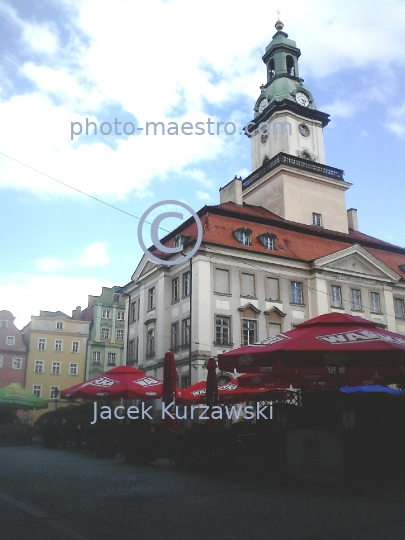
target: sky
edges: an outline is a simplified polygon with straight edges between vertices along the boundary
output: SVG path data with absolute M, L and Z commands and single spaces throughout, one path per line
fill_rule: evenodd
M 186 0 L 39 0 L 0 0 L 0 309 L 11 310 L 20 329 L 40 310 L 63 311 L 68 314 L 77 306 L 87 306 L 87 295 L 101 295 L 101 287 L 127 284 L 142 255 L 137 238 L 138 218 L 157 201 L 180 200 L 196 211 L 206 204 L 219 204 L 218 190 L 236 175 L 244 177 L 251 173 L 250 140 L 239 131 L 253 118 L 253 108 L 267 73 L 261 58 L 274 33 L 278 8 L 285 30 L 301 50 L 300 75 L 313 94 L 318 109 L 331 115 L 331 123 L 324 129 L 326 164 L 345 170 L 345 180 L 354 184 L 346 194 L 347 207 L 358 208 L 360 231 L 400 246 L 405 246 L 405 178 L 403 157 L 405 148 L 405 6 L 403 0 L 336 1 L 256 0 L 245 2 L 206 0 L 203 4 Z M 145 133 L 146 122 L 207 123 L 208 119 L 214 122 L 233 122 L 237 128 L 235 134 L 176 135 Z M 162 227 L 170 230 L 181 223 L 175 219 L 162 221 Z M 180 210 L 165 204 L 163 209 Z

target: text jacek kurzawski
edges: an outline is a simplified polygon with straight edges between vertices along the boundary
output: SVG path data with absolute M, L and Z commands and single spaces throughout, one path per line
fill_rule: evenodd
M 237 420 L 243 416 L 245 420 L 251 420 L 256 416 L 257 419 L 266 419 L 268 420 L 273 418 L 272 404 L 261 406 L 259 402 L 254 406 L 232 405 L 216 406 L 198 405 L 184 406 L 182 412 L 179 407 L 173 402 L 167 405 L 163 402 L 161 411 L 162 419 L 169 418 L 177 418 L 180 420 L 192 419 L 209 420 L 207 419 L 221 420 L 225 418 Z M 111 420 L 113 417 L 119 420 L 124 420 L 126 415 L 130 420 L 145 419 L 154 420 L 150 413 L 152 406 L 145 407 L 145 403 L 143 401 L 141 406 L 131 406 L 126 409 L 122 405 L 114 408 L 104 405 L 100 407 L 99 418 L 102 420 Z M 94 418 L 91 424 L 95 424 L 98 419 L 98 411 L 97 402 L 94 402 Z

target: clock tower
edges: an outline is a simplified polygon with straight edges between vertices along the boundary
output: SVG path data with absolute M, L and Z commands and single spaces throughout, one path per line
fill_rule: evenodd
M 329 122 L 329 115 L 318 110 L 311 92 L 299 75 L 298 61 L 301 54 L 294 41 L 288 38 L 288 34 L 283 31 L 284 24 L 278 19 L 275 26 L 277 31 L 267 48 L 262 60 L 266 66 L 267 83 L 261 86 L 261 93 L 255 104 L 253 120 L 244 128 L 251 141 L 253 173 L 242 182 L 242 200 L 249 204 L 263 206 L 280 216 L 288 220 L 332 230 L 348 233 L 348 223 L 344 192 L 352 185 L 343 180 L 343 171 L 326 165 L 324 149 L 323 129 Z

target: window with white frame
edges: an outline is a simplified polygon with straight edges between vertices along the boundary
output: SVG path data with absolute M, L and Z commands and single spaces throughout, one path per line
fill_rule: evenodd
M 121 310 L 120 310 L 118 311 L 117 312 L 117 320 L 124 321 L 125 319 L 125 312 Z
M 36 373 L 44 373 L 44 361 L 40 360 L 35 360 L 34 371 Z
M 136 300 L 131 302 L 131 322 L 135 322 L 137 319 L 137 302 Z
M 116 353 L 109 352 L 107 357 L 107 361 L 108 365 L 115 365 L 116 363 Z
M 147 356 L 153 356 L 155 353 L 155 334 L 154 330 L 149 330 L 147 336 Z
M 190 272 L 188 271 L 183 274 L 183 297 L 186 297 L 190 295 L 191 289 L 191 285 Z
M 39 398 L 41 398 L 42 390 L 42 385 L 35 384 L 34 386 L 33 384 L 33 395 L 34 395 Z
M 190 318 L 189 318 L 182 320 L 182 340 L 183 346 L 189 346 L 190 344 L 191 333 L 189 332 L 191 331 Z
M 0 368 L 4 367 L 3 366 L 3 356 L 0 356 Z
M 152 288 L 148 290 L 148 311 L 154 310 L 156 307 L 156 302 L 155 289 L 153 286 Z
M 355 311 L 360 311 L 362 308 L 361 295 L 361 291 L 357 289 L 351 289 L 351 309 Z
M 405 304 L 404 299 L 395 298 L 394 301 L 395 313 L 395 317 L 400 318 L 405 318 Z
M 10 346 L 16 345 L 15 344 L 15 337 L 13 336 L 7 336 L 6 340 L 6 344 Z
M 44 338 L 39 338 L 38 341 L 38 350 L 43 351 L 46 349 L 46 339 Z
M 313 213 L 312 216 L 312 223 L 313 225 L 321 227 L 322 225 L 322 215 L 318 213 Z
M 119 340 L 124 340 L 124 330 L 122 329 L 117 329 L 116 332 L 116 339 Z
M 78 368 L 79 364 L 77 363 L 70 363 L 69 370 L 69 375 L 73 376 L 77 376 L 78 374 Z
M 175 248 L 179 247 L 183 245 L 183 237 L 180 235 L 176 235 L 174 238 L 174 246 Z
M 291 281 L 291 303 L 294 304 L 302 305 L 303 303 L 303 286 L 302 282 Z
M 256 342 L 257 341 L 257 337 L 256 333 L 257 329 L 257 321 L 253 320 L 248 320 L 244 319 L 243 322 L 243 345 L 248 345 Z
M 214 292 L 221 294 L 230 294 L 230 275 L 229 270 L 220 268 L 216 268 L 215 271 L 214 288 Z
M 63 330 L 63 322 L 57 322 L 56 325 L 56 329 L 59 330 Z
M 230 332 L 230 317 L 218 315 L 216 315 L 216 328 L 215 341 L 216 345 L 230 345 L 231 341 Z
M 277 250 L 276 245 L 276 235 L 272 233 L 264 233 L 258 237 L 259 240 L 262 244 L 267 250 L 275 251 Z
M 63 341 L 61 340 L 55 340 L 55 352 L 61 352 L 62 350 Z
M 109 337 L 109 328 L 101 328 L 101 338 L 104 339 L 108 339 Z
M 337 308 L 341 308 L 342 306 L 342 297 L 341 288 L 340 286 L 332 285 L 331 288 L 331 303 L 332 307 Z
M 1 320 L 0 323 L 0 328 L 8 328 L 8 320 Z
M 111 313 L 109 309 L 103 309 L 102 312 L 102 318 L 109 319 L 110 319 L 110 315 Z
M 50 389 L 50 399 L 58 399 L 60 392 L 59 386 L 51 386 Z
M 53 375 L 57 375 L 61 374 L 61 362 L 55 361 L 53 361 L 52 364 L 52 373 Z
M 172 346 L 172 350 L 177 350 L 179 347 L 179 323 L 177 322 L 173 324 L 172 323 L 171 340 Z
M 92 356 L 92 363 L 95 364 L 100 364 L 101 362 L 101 352 L 99 351 L 93 351 Z
M 172 301 L 175 302 L 179 300 L 180 298 L 180 285 L 179 278 L 177 277 L 172 280 Z
M 380 298 L 380 294 L 376 292 L 370 292 L 370 309 L 372 313 L 381 313 Z
M 17 370 L 23 369 L 22 368 L 22 358 L 13 358 L 12 365 L 12 369 Z
M 114 294 L 113 297 L 113 301 L 115 302 L 119 302 L 120 300 L 120 295 L 118 294 Z
M 72 344 L 72 353 L 79 353 L 79 341 L 73 341 Z

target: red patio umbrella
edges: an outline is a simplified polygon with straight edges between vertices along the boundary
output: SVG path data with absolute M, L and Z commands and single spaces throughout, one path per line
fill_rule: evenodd
M 256 397 L 264 393 L 270 392 L 276 396 L 276 392 L 280 389 L 274 388 L 259 387 L 259 385 L 255 385 L 255 387 L 242 387 L 240 383 L 244 376 L 241 376 L 218 386 L 218 392 L 219 404 L 233 404 L 248 401 L 254 401 Z M 176 401 L 182 405 L 205 404 L 206 402 L 206 381 L 201 381 L 181 391 L 181 397 Z M 282 389 L 282 397 L 287 397 Z M 276 398 L 280 398 L 278 394 Z
M 371 380 L 375 373 L 380 385 L 382 379 L 391 383 L 402 383 L 405 379 L 405 337 L 380 328 L 374 322 L 344 314 L 334 313 L 318 317 L 300 324 L 293 330 L 275 336 L 256 344 L 247 346 L 219 355 L 219 369 L 228 371 L 234 369 L 240 372 L 268 374 L 268 381 L 273 380 L 271 376 L 278 377 L 280 382 L 289 382 L 294 385 L 294 377 L 300 382 L 319 376 L 325 379 L 325 384 L 335 375 L 335 385 L 340 382 L 340 376 L 345 384 L 351 384 L 359 379 Z M 339 371 L 339 376 L 336 375 L 336 366 L 345 367 L 345 372 Z M 288 376 L 287 380 L 280 379 L 284 375 Z
M 60 393 L 63 399 L 103 399 L 157 399 L 162 397 L 163 387 L 163 382 L 150 376 L 139 370 L 131 366 L 119 366 L 108 371 L 103 375 L 94 378 L 64 390 Z
M 167 352 L 165 356 L 163 378 L 163 390 L 162 403 L 167 405 L 176 401 L 176 392 L 177 372 L 174 354 L 171 352 Z M 162 420 L 162 425 L 170 429 L 177 430 L 178 426 L 178 419 L 167 415 Z M 174 416 L 175 404 L 169 411 L 173 417 Z

